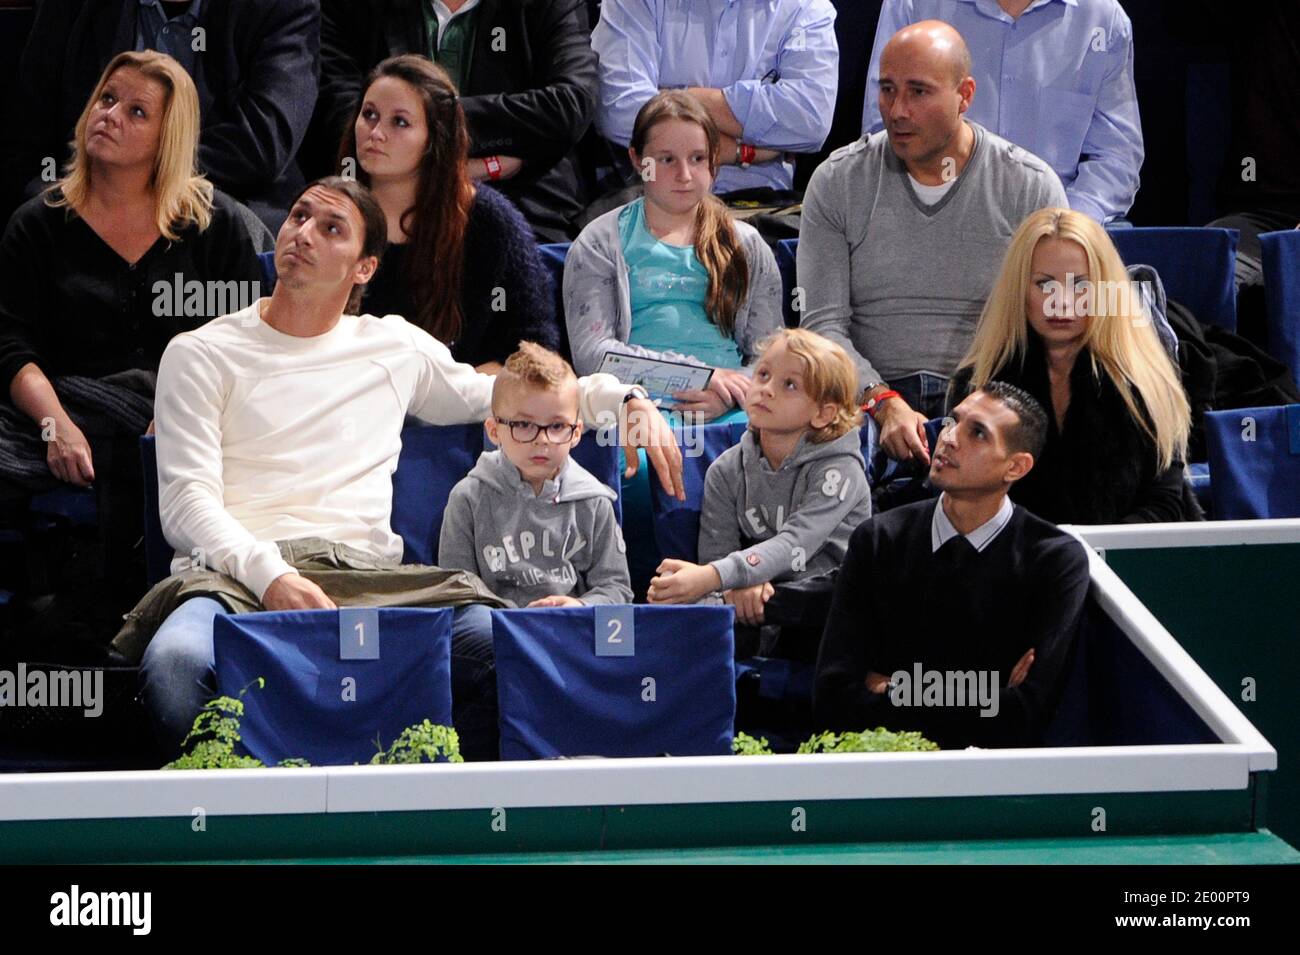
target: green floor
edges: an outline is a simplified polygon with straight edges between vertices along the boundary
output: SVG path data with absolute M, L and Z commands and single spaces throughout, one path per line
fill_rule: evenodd
M 259 863 L 282 864 L 705 864 L 922 864 L 965 865 L 1002 864 L 1170 865 L 1281 864 L 1300 865 L 1300 853 L 1266 831 L 1205 836 L 1170 836 L 1135 838 L 1044 839 L 1003 842 L 969 842 L 836 844 L 804 846 L 764 846 L 661 850 L 433 856 L 348 857 L 331 859 L 254 860 Z

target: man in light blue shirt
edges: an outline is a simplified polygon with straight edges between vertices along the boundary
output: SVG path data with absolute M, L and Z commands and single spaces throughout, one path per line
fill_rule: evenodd
M 869 73 L 863 121 L 864 133 L 883 129 L 878 103 L 880 54 L 887 41 L 902 27 L 927 19 L 940 19 L 957 28 L 970 47 L 978 92 L 966 117 L 1048 161 L 1065 185 L 1070 206 L 1103 222 L 1127 214 L 1136 193 L 1144 154 L 1142 133 L 1133 77 L 1132 25 L 1116 0 L 885 0 L 879 19 Z
M 600 102 L 596 124 L 604 137 L 627 147 L 638 110 L 662 88 L 688 88 L 703 102 L 722 134 L 721 169 L 713 187 L 717 193 L 756 187 L 791 189 L 794 165 L 783 154 L 817 152 L 829 132 L 838 86 L 838 48 L 833 28 L 835 12 L 829 0 L 605 0 L 591 43 L 600 60 Z

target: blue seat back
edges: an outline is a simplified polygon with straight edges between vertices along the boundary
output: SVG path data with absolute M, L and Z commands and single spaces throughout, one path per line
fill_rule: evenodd
M 1090 594 L 1070 661 L 1063 676 L 1064 684 L 1058 709 L 1044 733 L 1044 744 L 1051 746 L 1097 746 L 1197 744 L 1218 742 L 1216 735 L 1105 612 L 1094 595 Z
M 783 314 L 786 327 L 799 327 L 801 316 L 795 309 L 793 292 L 797 285 L 797 275 L 796 262 L 798 239 L 784 239 L 777 242 L 775 253 L 775 257 L 782 282 L 783 294 Z
M 480 424 L 441 426 L 412 424 L 402 430 L 402 449 L 393 479 L 392 529 L 404 542 L 403 563 L 436 564 L 442 517 L 451 488 L 468 473 L 484 448 L 484 431 Z M 175 552 L 163 536 L 159 515 L 157 462 L 154 435 L 140 438 L 145 492 L 145 537 L 147 570 L 151 584 L 167 576 Z M 621 477 L 618 465 L 619 449 L 610 434 L 589 430 L 574 450 L 572 458 L 619 494 Z M 621 522 L 621 499 L 614 501 L 615 517 Z
M 710 465 L 725 451 L 739 442 L 748 426 L 745 421 L 678 427 L 675 432 L 683 454 L 683 483 L 687 500 L 679 501 L 665 493 L 657 480 L 650 480 L 650 488 L 654 535 L 659 558 L 672 557 L 694 562 L 697 558 L 699 528 L 705 476 Z
M 719 755 L 729 753 L 734 728 L 735 692 L 733 613 L 731 607 L 655 607 L 638 605 L 632 609 L 635 635 L 633 656 L 596 656 L 596 608 L 577 608 L 493 611 L 493 621 L 502 759 L 533 759 L 567 756 L 639 757 L 662 755 Z
M 265 688 L 251 686 L 243 698 L 245 709 L 240 728 L 242 749 L 270 766 L 289 758 L 303 758 L 315 765 L 367 763 L 381 745 L 386 749 L 406 728 L 426 720 L 451 726 L 450 652 L 451 609 L 378 609 L 378 660 L 340 660 L 340 612 L 323 610 L 274 612 L 215 616 L 213 625 L 217 694 L 234 697 L 260 677 L 265 679 Z
M 555 306 L 555 317 L 559 328 L 560 340 L 559 353 L 568 361 L 572 362 L 571 353 L 563 302 L 563 280 L 565 261 L 570 243 L 557 243 L 539 244 L 537 248 L 541 261 L 551 276 Z
M 1300 405 L 1209 411 L 1204 417 L 1215 517 L 1220 520 L 1300 517 Z
M 271 294 L 278 279 L 278 272 L 274 260 L 274 250 L 265 252 L 258 252 L 257 256 L 262 273 L 263 294 L 267 295 Z
M 1296 383 L 1300 386 L 1300 229 L 1260 234 L 1265 285 L 1269 353 L 1288 366 Z
M 1234 275 L 1238 233 L 1228 229 L 1179 227 L 1141 227 L 1107 230 L 1126 265 L 1145 264 L 1156 268 L 1169 297 L 1188 307 L 1200 321 L 1235 331 L 1237 323 Z

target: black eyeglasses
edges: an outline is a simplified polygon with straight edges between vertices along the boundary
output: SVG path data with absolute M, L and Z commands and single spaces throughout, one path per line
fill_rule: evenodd
M 518 420 L 512 421 L 497 419 L 499 425 L 508 426 L 513 439 L 522 443 L 530 443 L 535 441 L 541 432 L 545 431 L 548 443 L 562 443 L 570 440 L 578 427 L 577 423 L 567 423 L 557 422 L 543 426 L 531 421 Z

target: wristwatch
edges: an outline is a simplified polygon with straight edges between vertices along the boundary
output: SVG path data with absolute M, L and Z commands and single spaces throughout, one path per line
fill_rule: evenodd
M 502 173 L 502 165 L 498 156 L 494 155 L 484 157 L 484 162 L 489 180 L 493 181 L 500 180 Z
M 630 389 L 622 399 L 622 403 L 625 404 L 634 399 L 649 399 L 649 394 L 641 385 L 632 385 Z

